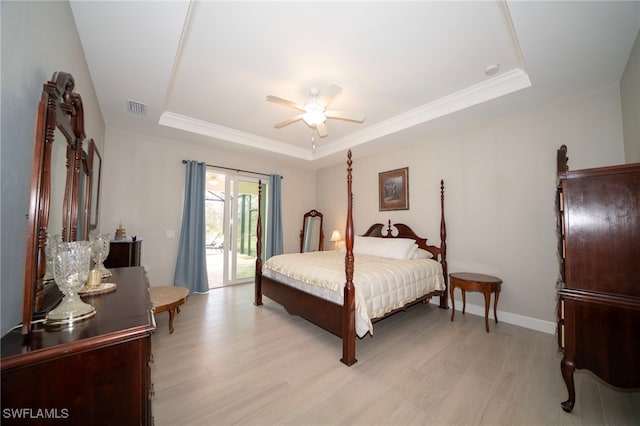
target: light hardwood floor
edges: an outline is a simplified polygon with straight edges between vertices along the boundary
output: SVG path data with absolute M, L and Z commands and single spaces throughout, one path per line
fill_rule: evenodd
M 338 361 L 341 356 L 341 339 L 299 318 L 288 315 L 281 306 L 266 298 L 263 307 L 253 306 L 253 285 L 242 285 L 212 290 L 209 295 L 191 295 L 174 321 L 175 333 L 168 334 L 168 313 L 157 314 L 158 329 L 152 339 L 153 351 L 152 378 L 156 392 L 152 402 L 156 425 L 492 425 L 640 425 L 640 392 L 621 391 L 608 386 L 589 372 L 577 371 L 575 375 L 577 398 L 573 414 L 563 413 L 559 404 L 567 395 L 559 367 L 561 356 L 557 351 L 556 337 L 508 324 L 491 322 L 491 332 L 486 334 L 482 317 L 457 312 L 455 322 L 450 322 L 450 311 L 431 305 L 418 305 L 375 324 L 374 335 L 357 341 L 357 363 L 349 368 Z

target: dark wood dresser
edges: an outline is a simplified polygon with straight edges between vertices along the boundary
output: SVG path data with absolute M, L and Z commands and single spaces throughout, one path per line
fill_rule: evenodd
M 573 376 L 575 369 L 588 369 L 611 385 L 623 388 L 640 388 L 640 282 L 640 163 L 572 171 L 568 171 L 565 146 L 558 151 L 558 224 L 560 232 L 561 280 L 559 311 L 559 343 L 564 352 L 560 368 L 570 397 L 561 406 L 569 413 L 575 405 L 575 392 Z
M 105 268 L 116 268 L 134 266 L 140 266 L 141 248 L 142 240 L 130 241 L 132 240 L 126 240 L 120 241 L 116 240 L 110 242 L 109 254 L 104 262 Z
M 63 330 L 47 330 L 37 324 L 29 335 L 23 337 L 18 328 L 3 337 L 1 343 L 1 372 L 2 424 L 148 425 L 152 424 L 150 363 L 151 359 L 151 335 L 155 327 L 148 290 L 149 286 L 144 268 L 140 267 L 114 268 L 111 280 L 119 286 L 111 293 L 82 298 L 94 306 L 98 312 L 94 317 Z

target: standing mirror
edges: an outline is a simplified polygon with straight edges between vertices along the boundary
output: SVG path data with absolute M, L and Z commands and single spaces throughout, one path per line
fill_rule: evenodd
M 322 213 L 321 213 L 316 210 L 312 210 L 304 214 L 303 221 L 303 227 L 300 234 L 300 252 L 323 251 L 323 243 L 324 237 L 322 225 L 323 217 Z
M 75 82 L 71 75 L 64 72 L 58 72 L 53 75 L 52 80 L 44 84 L 41 99 L 38 105 L 36 116 L 31 182 L 26 241 L 25 268 L 23 291 L 22 334 L 28 334 L 31 330 L 32 321 L 41 318 L 61 300 L 61 294 L 53 280 L 45 280 L 46 262 L 45 248 L 47 236 L 59 234 L 63 241 L 74 241 L 86 235 L 87 226 L 82 211 L 86 211 L 89 195 L 85 189 L 90 183 L 91 172 L 82 148 L 84 137 L 84 121 L 81 96 L 73 92 Z M 79 216 L 84 220 L 80 230 L 82 235 L 78 235 L 78 226 Z M 83 186 L 82 195 L 80 191 L 81 181 Z

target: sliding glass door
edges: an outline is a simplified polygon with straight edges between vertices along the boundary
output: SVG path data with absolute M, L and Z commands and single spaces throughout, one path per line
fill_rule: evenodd
M 225 285 L 250 281 L 254 279 L 256 256 L 256 230 L 258 206 L 258 180 L 253 178 L 238 176 L 230 176 L 227 180 L 228 189 L 227 194 L 232 196 L 226 198 L 230 201 L 227 203 L 228 213 L 225 217 L 225 229 L 229 230 L 230 239 L 225 266 Z
M 246 282 L 253 280 L 255 271 L 256 249 L 256 230 L 258 211 L 258 179 L 251 177 L 225 173 L 210 168 L 207 173 L 207 196 L 206 200 L 207 230 L 207 264 L 210 288 Z

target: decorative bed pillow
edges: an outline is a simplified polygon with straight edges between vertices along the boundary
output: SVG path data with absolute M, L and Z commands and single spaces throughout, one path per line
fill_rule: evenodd
M 413 239 L 401 238 L 391 238 L 369 237 L 355 236 L 354 243 L 354 254 L 360 254 L 369 255 L 393 259 L 408 259 L 415 254 L 417 247 Z
M 414 243 L 412 247 L 408 251 L 406 259 L 411 259 L 415 258 L 416 253 L 419 247 L 418 244 Z
M 426 250 L 419 248 L 417 248 L 412 258 L 414 259 L 425 258 L 429 259 L 433 258 L 433 254 L 430 252 Z

